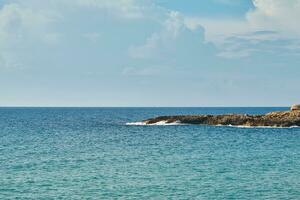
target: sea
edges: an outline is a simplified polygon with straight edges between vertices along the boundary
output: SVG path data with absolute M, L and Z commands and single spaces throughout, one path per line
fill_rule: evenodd
M 14 108 L 6 107 L 0 109 L 0 199 L 183 199 L 243 199 L 300 199 L 300 128 L 252 128 L 223 126 L 189 125 L 176 124 L 167 126 L 162 124 L 154 126 L 141 126 L 139 122 L 145 119 L 162 115 L 197 114 L 213 114 L 236 113 L 259 114 L 268 112 L 289 109 L 272 107 L 248 108 L 127 108 Z

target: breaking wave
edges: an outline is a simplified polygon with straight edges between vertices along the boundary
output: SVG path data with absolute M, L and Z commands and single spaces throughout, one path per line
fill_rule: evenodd
M 151 124 L 147 124 L 144 122 L 132 122 L 126 123 L 126 125 L 131 126 L 170 126 L 187 125 L 193 125 L 191 124 L 186 124 L 182 123 L 179 121 L 174 122 L 170 123 L 167 123 L 167 121 L 159 121 L 159 122 Z M 300 128 L 300 126 L 281 127 L 271 126 L 253 126 L 235 125 L 223 125 L 219 124 L 221 125 L 217 125 L 215 126 L 221 127 L 225 127 L 242 128 L 274 128 L 272 129 L 281 128 Z M 201 125 L 200 123 L 199 125 Z M 203 125 L 205 125 L 204 123 Z M 211 126 L 213 126 L 212 124 Z
M 143 126 L 148 125 L 144 122 L 129 122 L 131 123 L 126 123 L 126 125 L 131 126 Z
M 126 123 L 126 125 L 133 126 L 171 126 L 182 125 L 186 125 L 178 121 L 170 123 L 167 123 L 167 121 L 159 121 L 159 122 L 151 124 L 147 124 L 144 122 L 134 122 Z
M 284 128 L 282 129 L 295 128 L 300 128 L 300 126 L 294 126 L 286 127 L 270 126 L 253 126 L 237 125 L 223 125 L 219 124 L 221 125 L 215 125 L 218 126 L 230 127 L 237 128 L 263 128 L 261 129 L 266 128 L 277 129 L 277 128 L 281 129 Z

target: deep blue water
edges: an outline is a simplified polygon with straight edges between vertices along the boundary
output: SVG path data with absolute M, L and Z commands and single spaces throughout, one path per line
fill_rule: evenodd
M 202 126 L 126 126 L 126 122 L 133 122 L 160 115 L 187 114 L 200 114 L 243 113 L 256 114 L 289 108 L 0 108 L 0 199 L 164 199 L 300 199 L 300 128 L 245 128 Z

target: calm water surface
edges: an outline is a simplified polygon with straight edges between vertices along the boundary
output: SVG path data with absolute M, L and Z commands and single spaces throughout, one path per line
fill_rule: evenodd
M 284 110 L 288 108 L 0 108 L 0 199 L 164 199 L 300 199 L 300 128 L 244 128 L 200 126 L 126 126 L 126 122 L 133 122 L 159 115 L 186 114 L 199 114 L 244 113 L 255 114 L 278 110 Z

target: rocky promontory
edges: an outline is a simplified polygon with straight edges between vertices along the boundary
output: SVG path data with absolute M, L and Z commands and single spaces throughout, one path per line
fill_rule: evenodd
M 160 123 L 170 124 L 175 123 L 202 125 L 227 125 L 238 126 L 257 127 L 261 126 L 268 127 L 287 127 L 300 126 L 300 110 L 296 109 L 291 109 L 291 111 L 285 111 L 273 112 L 265 114 L 259 115 L 237 114 L 208 115 L 188 115 L 166 116 L 162 116 L 145 120 L 144 119 L 143 123 L 148 125 Z

